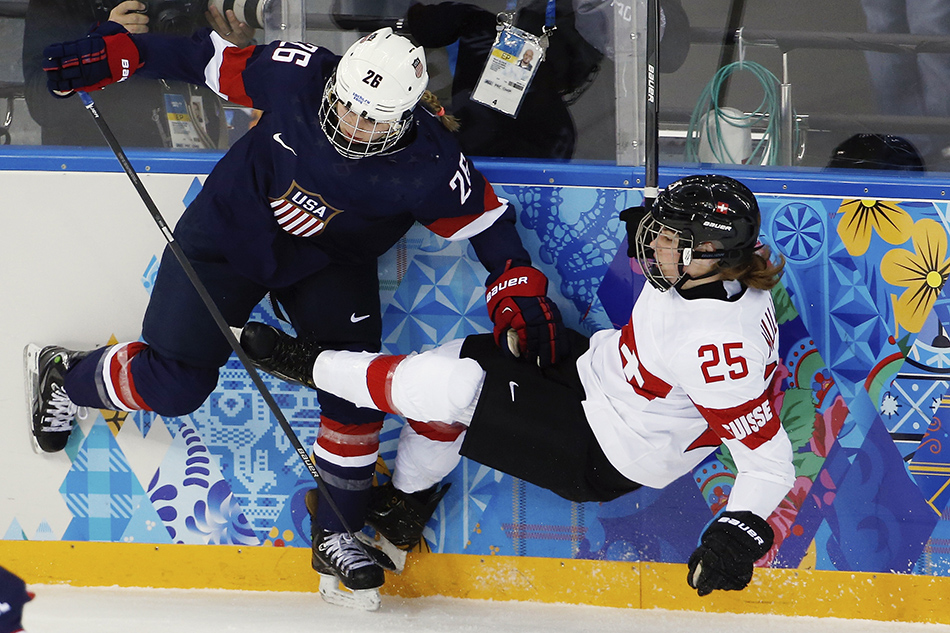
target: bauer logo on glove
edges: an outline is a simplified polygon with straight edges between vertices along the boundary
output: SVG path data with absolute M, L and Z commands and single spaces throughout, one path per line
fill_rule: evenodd
M 773 530 L 766 521 L 751 512 L 742 511 L 738 512 L 724 512 L 704 532 L 700 545 L 691 556 L 688 562 L 688 583 L 702 597 L 716 590 L 740 590 L 745 588 L 752 579 L 755 562 L 764 556 L 772 546 L 774 539 Z
M 70 96 L 74 91 L 81 90 L 87 92 L 98 90 L 110 84 L 126 80 L 142 65 L 138 49 L 130 34 L 119 24 L 106 21 L 84 38 L 70 42 L 53 44 L 45 48 L 43 55 L 48 88 L 53 95 L 61 98 Z
M 546 296 L 548 281 L 544 274 L 530 266 L 510 267 L 510 261 L 505 270 L 487 289 L 486 296 L 488 311 L 494 325 L 493 334 L 495 342 L 504 352 L 516 357 L 524 357 L 542 367 L 547 367 L 566 357 L 569 352 L 569 345 L 558 307 Z
M 511 295 L 515 291 L 514 287 L 522 284 L 526 285 L 529 284 L 529 280 L 528 276 L 519 276 L 521 277 L 506 278 L 493 285 L 486 293 L 486 301 L 490 303 L 495 296 L 500 292 L 507 289 Z M 547 280 L 544 278 L 544 286 L 546 287 Z

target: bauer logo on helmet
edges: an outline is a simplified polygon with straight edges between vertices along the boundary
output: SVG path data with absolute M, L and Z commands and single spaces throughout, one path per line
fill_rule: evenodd
M 721 224 L 707 220 L 702 222 L 702 225 L 706 227 L 722 231 L 731 231 L 732 227 L 727 224 Z

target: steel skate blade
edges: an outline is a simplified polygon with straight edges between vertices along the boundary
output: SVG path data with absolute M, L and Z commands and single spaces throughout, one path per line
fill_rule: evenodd
M 373 549 L 367 553 L 373 556 L 379 566 L 386 570 L 400 575 L 405 569 L 407 554 L 405 550 L 400 549 L 378 532 L 373 537 L 363 532 L 357 532 L 356 537 L 365 544 L 370 546 Z
M 697 588 L 700 578 L 702 574 L 702 561 L 698 562 L 694 571 L 692 575 L 690 584 L 692 588 Z
M 378 589 L 350 590 L 344 587 L 337 577 L 333 575 L 319 574 L 320 578 L 319 591 L 321 598 L 326 602 L 333 605 L 366 611 L 377 611 L 381 605 L 381 599 Z
M 33 413 L 36 409 L 39 397 L 39 356 L 42 348 L 30 342 L 24 349 L 24 362 L 25 394 L 27 406 L 27 420 L 29 436 L 34 453 L 39 454 L 44 453 L 40 447 L 33 432 Z

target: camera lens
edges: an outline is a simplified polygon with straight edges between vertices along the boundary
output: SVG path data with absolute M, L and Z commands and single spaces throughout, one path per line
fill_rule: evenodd
M 254 29 L 259 29 L 264 28 L 264 13 L 265 7 L 269 4 L 269 0 L 209 0 L 209 5 L 217 8 L 221 15 L 225 15 L 227 10 L 233 10 L 236 16 L 240 21 L 244 22 Z

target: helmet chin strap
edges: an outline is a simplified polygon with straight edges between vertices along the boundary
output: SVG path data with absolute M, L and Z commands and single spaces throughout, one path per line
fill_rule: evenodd
M 713 269 L 702 275 L 692 276 L 685 272 L 678 282 L 672 287 L 679 290 L 683 285 L 689 281 L 697 281 L 709 278 L 719 274 L 719 270 Z
M 707 272 L 701 275 L 693 276 L 685 272 L 685 268 L 689 266 L 693 259 L 720 259 L 725 255 L 725 251 L 715 251 L 711 252 L 699 251 L 695 251 L 691 248 L 685 248 L 682 252 L 682 260 L 679 265 L 683 273 L 677 282 L 671 287 L 678 290 L 686 283 L 690 281 L 697 281 L 709 278 L 719 274 L 718 266 L 714 267 Z

